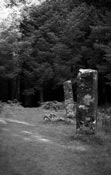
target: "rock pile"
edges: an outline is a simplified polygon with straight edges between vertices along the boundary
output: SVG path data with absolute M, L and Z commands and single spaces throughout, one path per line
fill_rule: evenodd
M 54 101 L 47 101 L 49 102 L 44 102 L 42 105 L 43 108 L 47 110 L 55 110 L 56 111 L 64 109 L 64 104 L 62 102 Z
M 72 123 L 73 125 L 74 121 L 75 120 L 69 119 L 71 118 L 61 117 L 59 116 L 54 113 L 49 113 L 51 114 L 45 114 L 43 117 L 44 122 L 45 121 L 52 122 L 59 122 Z

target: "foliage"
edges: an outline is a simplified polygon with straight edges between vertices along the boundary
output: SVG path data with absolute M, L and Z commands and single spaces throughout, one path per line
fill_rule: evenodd
M 108 0 L 106 3 L 102 1 L 101 2 L 81 0 L 71 1 L 63 0 L 49 1 L 47 0 L 39 6 L 28 6 L 26 2 L 22 3 L 17 1 L 15 5 L 12 0 L 10 7 L 19 6 L 21 10 L 21 18 L 16 18 L 6 30 L 2 30 L 1 34 L 0 47 L 0 72 L 2 72 L 1 76 L 5 78 L 10 78 L 12 79 L 19 76 L 19 86 L 22 85 L 22 89 L 19 88 L 20 93 L 28 96 L 36 94 L 38 90 L 43 95 L 44 90 L 48 89 L 50 85 L 52 89 L 62 85 L 65 80 L 72 79 L 74 86 L 76 82 L 76 78 L 79 68 L 90 68 L 98 70 L 100 79 L 99 82 L 101 87 L 106 88 L 107 84 L 111 85 L 111 75 L 110 71 L 111 65 L 111 58 L 110 60 L 111 52 L 111 13 L 108 6 Z

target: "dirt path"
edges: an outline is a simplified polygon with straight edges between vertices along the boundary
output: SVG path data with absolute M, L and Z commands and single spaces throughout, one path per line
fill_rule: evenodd
M 21 116 L 19 120 L 15 118 L 0 118 L 0 175 L 105 175 L 111 175 L 111 170 L 110 163 L 111 165 L 111 160 L 108 156 L 106 149 L 102 143 L 97 144 L 93 143 L 94 144 L 88 144 L 75 139 L 71 137 L 73 130 L 72 131 L 73 126 L 68 126 L 61 124 L 57 124 L 53 125 L 40 123 L 40 119 L 38 122 L 30 122 L 30 120 L 23 118 L 23 121 Z M 36 119 L 33 113 L 33 121 L 37 120 Z

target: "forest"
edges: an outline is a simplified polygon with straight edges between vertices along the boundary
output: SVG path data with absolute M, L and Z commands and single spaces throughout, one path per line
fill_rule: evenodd
M 37 106 L 44 101 L 49 101 L 53 100 L 62 101 L 64 100 L 63 86 L 63 82 L 67 80 L 72 80 L 74 96 L 74 100 L 76 100 L 77 81 L 76 77 L 80 68 L 90 68 L 98 71 L 98 101 L 99 105 L 103 105 L 107 103 L 111 103 L 111 1 L 109 0 L 67 0 L 47 0 L 39 3 L 39 5 L 35 4 L 27 5 L 27 0 L 9 0 L 4 7 L 7 11 L 11 10 L 11 11 L 5 20 L 0 21 L 0 100 L 4 102 L 9 101 L 18 101 L 24 106 Z

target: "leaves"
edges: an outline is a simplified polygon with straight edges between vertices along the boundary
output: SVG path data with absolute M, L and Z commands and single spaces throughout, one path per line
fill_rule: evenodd
M 111 68 L 111 19 L 111 13 L 108 9 L 104 9 L 102 4 L 93 1 L 93 4 L 86 1 L 72 1 L 62 0 L 56 1 L 52 0 L 50 1 L 46 1 L 39 6 L 28 6 L 27 1 L 23 3 L 20 1 L 11 1 L 11 6 L 9 5 L 10 10 L 13 7 L 19 8 L 19 15 L 13 13 L 13 20 L 7 20 L 8 27 L 6 27 L 5 22 L 1 23 L 0 27 L 1 31 L 0 36 L 0 76 L 10 78 L 12 79 L 20 75 L 20 81 L 22 81 L 23 86 L 23 91 L 27 94 L 34 94 L 38 90 L 48 89 L 51 83 L 52 88 L 62 85 L 65 80 L 70 79 L 74 80 L 75 83 L 79 67 L 80 68 L 90 68 L 98 70 L 100 77 L 103 76 L 101 80 L 102 82 L 104 78 L 104 87 L 106 82 L 107 83 L 111 84 L 110 72 Z M 97 8 L 98 3 L 99 5 Z

